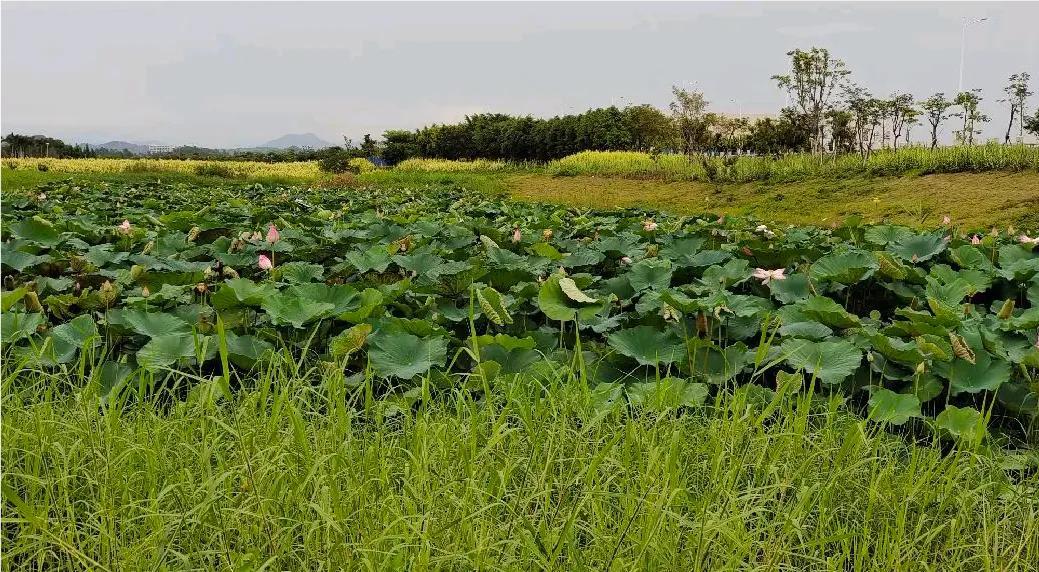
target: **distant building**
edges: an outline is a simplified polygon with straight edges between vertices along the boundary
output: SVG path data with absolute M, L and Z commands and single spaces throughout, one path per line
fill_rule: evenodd
M 175 146 L 169 145 L 148 145 L 148 154 L 154 155 L 155 154 L 163 154 L 172 152 Z

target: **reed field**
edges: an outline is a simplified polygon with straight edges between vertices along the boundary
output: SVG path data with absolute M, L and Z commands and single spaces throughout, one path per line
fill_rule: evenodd
M 479 159 L 464 161 L 440 159 L 413 158 L 405 160 L 394 166 L 394 170 L 409 172 L 427 172 L 432 173 L 455 172 L 470 172 L 491 173 L 522 169 L 521 165 L 514 165 L 501 161 Z
M 250 161 L 222 161 L 200 160 L 91 158 L 87 159 L 15 158 L 5 158 L 2 165 L 8 170 L 32 170 L 73 174 L 167 173 L 222 177 L 247 180 L 273 179 L 303 182 L 317 179 L 323 176 L 316 161 L 267 163 Z

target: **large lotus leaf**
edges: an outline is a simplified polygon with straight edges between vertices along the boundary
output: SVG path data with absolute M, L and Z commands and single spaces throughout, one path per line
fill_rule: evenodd
M 1030 331 L 1039 328 L 1039 306 L 1025 309 L 1021 314 L 1008 320 L 1007 325 L 1008 328 L 1020 331 Z
M 948 283 L 942 283 L 932 277 L 928 277 L 925 290 L 925 294 L 929 299 L 933 299 L 947 306 L 956 306 L 962 302 L 966 297 L 974 292 L 974 288 L 970 283 L 963 279 L 958 277 Z
M 119 264 L 127 260 L 131 254 L 127 252 L 113 251 L 114 245 L 110 244 L 102 244 L 91 247 L 82 257 L 96 267 L 100 268 L 110 264 Z
M 685 357 L 686 352 L 682 341 L 670 331 L 662 332 L 650 326 L 642 325 L 612 333 L 607 337 L 609 345 L 625 356 L 635 359 L 639 364 L 647 366 L 655 366 L 659 364 L 669 364 Z
M 947 244 L 941 235 L 931 234 L 920 234 L 906 237 L 888 246 L 888 250 L 907 261 L 914 262 L 921 262 L 926 261 L 941 253 L 945 249 Z
M 1035 418 L 1039 413 L 1039 393 L 1034 392 L 1026 383 L 1008 383 L 1001 386 L 998 391 L 997 397 L 1003 405 L 1012 411 L 1029 415 Z
M 655 382 L 633 384 L 626 389 L 626 393 L 629 403 L 640 409 L 651 411 L 662 411 L 684 407 L 692 407 L 702 405 L 709 394 L 708 386 L 704 384 L 673 377 L 667 377 Z
M 980 270 L 972 269 L 966 269 L 958 271 L 954 271 L 950 266 L 943 264 L 933 266 L 928 277 L 941 284 L 950 284 L 962 282 L 968 285 L 970 294 L 983 292 L 991 286 L 992 282 L 991 276 L 987 273 Z
M 277 292 L 276 288 L 267 282 L 258 284 L 246 278 L 237 278 L 225 281 L 212 297 L 213 305 L 219 308 L 231 307 L 237 305 L 258 306 L 266 299 Z
M 1007 361 L 993 357 L 987 352 L 975 347 L 975 363 L 972 364 L 962 359 L 956 359 L 950 364 L 936 364 L 936 372 L 948 379 L 949 383 L 950 394 L 955 395 L 965 392 L 970 393 L 977 393 L 984 390 L 993 391 L 1010 380 L 1011 366 Z
M 916 342 L 908 342 L 895 338 L 888 337 L 879 333 L 871 336 L 870 339 L 875 350 L 890 360 L 904 365 L 914 367 L 926 359 L 917 346 Z
M 134 368 L 125 363 L 111 361 L 107 361 L 101 367 L 96 370 L 98 382 L 98 392 L 101 399 L 102 403 L 106 404 L 112 399 L 119 394 L 122 389 L 127 383 L 134 372 Z
M 961 245 L 954 249 L 950 250 L 950 258 L 961 268 L 978 270 L 987 273 L 992 271 L 994 267 L 990 259 L 979 247 L 972 245 Z
M 273 271 L 273 276 L 279 280 L 290 283 L 303 284 L 319 280 L 323 277 L 324 269 L 322 265 L 309 263 L 300 261 L 293 261 L 275 267 Z
M 828 338 L 833 335 L 833 330 L 823 324 L 812 321 L 803 321 L 782 325 L 779 329 L 779 334 L 788 338 L 802 338 L 814 340 L 823 340 Z
M 580 304 L 593 304 L 597 302 L 597 299 L 586 294 L 580 289 L 574 279 L 565 276 L 559 278 L 559 285 L 564 294 L 571 300 Z
M 354 352 L 362 348 L 373 328 L 371 324 L 363 323 L 351 327 L 329 340 L 329 352 L 333 357 L 340 358 L 351 355 Z
M 356 289 L 348 285 L 329 285 L 322 283 L 296 284 L 287 288 L 284 293 L 288 295 L 306 298 L 318 302 L 333 304 L 332 314 L 339 314 L 356 308 L 355 298 L 359 295 Z
M 1039 274 L 1039 257 L 1028 248 L 1018 245 L 1005 245 L 999 249 L 999 273 L 1008 280 L 1021 281 L 1027 281 Z
M 338 314 L 336 318 L 352 323 L 359 323 L 367 320 L 378 307 L 384 302 L 385 298 L 384 294 L 378 290 L 373 288 L 367 288 L 353 298 L 349 309 Z
M 37 328 L 46 321 L 45 316 L 41 313 L 5 312 L 0 319 L 0 341 L 6 344 L 15 342 L 21 339 L 26 338 L 36 333 Z
M 748 261 L 743 259 L 734 259 L 727 262 L 723 265 L 715 265 L 710 267 L 705 270 L 700 280 L 709 287 L 718 290 L 723 290 L 748 279 L 751 275 Z
M 36 217 L 30 218 L 6 225 L 13 236 L 42 246 L 53 247 L 61 242 L 61 232 L 51 224 L 46 223 Z
M 186 321 L 174 315 L 161 312 L 125 308 L 112 310 L 108 314 L 107 319 L 110 324 L 119 325 L 138 333 L 152 338 L 162 336 L 189 335 L 192 331 L 191 325 Z
M 637 293 L 647 289 L 662 290 L 669 287 L 673 272 L 672 265 L 669 260 L 656 258 L 658 259 L 647 259 L 634 264 L 627 275 L 631 286 Z
M 238 335 L 231 331 L 227 331 L 226 336 L 229 358 L 236 366 L 248 369 L 274 351 L 272 344 L 253 335 Z
M 0 248 L 0 262 L 5 265 L 19 272 L 22 272 L 34 266 L 51 260 L 51 255 L 35 255 L 12 248 L 5 243 Z
M 690 257 L 686 260 L 687 266 L 694 267 L 706 267 L 723 263 L 733 257 L 730 253 L 719 250 L 704 250 Z
M 814 280 L 835 282 L 848 285 L 855 283 L 870 277 L 880 268 L 880 264 L 871 253 L 859 251 L 853 251 L 844 253 L 827 255 L 817 260 L 811 267 L 811 275 Z
M 870 419 L 879 422 L 884 422 L 896 425 L 902 425 L 911 418 L 922 416 L 920 399 L 915 395 L 898 393 L 882 388 L 873 390 L 868 406 Z
M 771 280 L 769 284 L 769 288 L 773 297 L 785 304 L 790 304 L 806 300 L 811 295 L 809 278 L 807 274 L 799 273 L 787 276 L 784 280 Z
M 501 372 L 507 374 L 524 373 L 528 368 L 544 359 L 543 354 L 535 349 L 536 343 L 533 338 L 517 338 L 503 334 L 498 334 L 494 336 L 486 335 L 477 337 L 482 359 L 497 362 L 501 367 Z
M 440 337 L 422 338 L 408 333 L 396 332 L 385 333 L 380 332 L 369 337 L 369 358 L 376 372 L 383 377 L 395 377 L 407 380 L 427 372 L 434 366 L 443 367 L 445 363 L 448 344 L 447 339 Z
M 295 328 L 302 328 L 305 323 L 329 316 L 336 306 L 332 303 L 320 302 L 287 293 L 277 293 L 265 298 L 261 305 L 275 325 L 291 325 Z
M 976 443 L 981 441 L 987 433 L 984 416 L 978 411 L 970 407 L 960 408 L 949 404 L 936 418 L 936 426 L 944 433 L 959 441 L 967 443 Z
M 550 244 L 546 242 L 538 242 L 531 246 L 531 251 L 536 255 L 554 261 L 560 261 L 565 256 Z
M 864 232 L 864 238 L 871 243 L 881 246 L 884 246 L 890 243 L 896 243 L 908 237 L 912 236 L 913 231 L 905 227 L 889 225 L 877 225 L 866 228 Z
M 561 279 L 566 277 L 559 274 L 553 274 L 541 285 L 538 296 L 538 305 L 541 310 L 550 320 L 559 321 L 571 321 L 577 317 L 579 311 L 583 311 L 581 316 L 591 316 L 598 310 L 597 306 L 577 302 L 565 293 L 560 283 Z
M 363 251 L 353 251 L 346 254 L 345 257 L 358 271 L 363 273 L 373 270 L 380 273 L 385 271 L 392 261 L 390 253 L 385 245 L 376 244 Z
M 862 360 L 862 351 L 850 342 L 842 339 L 818 342 L 804 340 L 788 340 L 782 343 L 781 350 L 787 363 L 796 369 L 805 371 L 814 375 L 822 382 L 828 384 L 839 383 L 855 372 Z
M 136 357 L 138 364 L 145 369 L 153 370 L 173 364 L 182 358 L 195 356 L 195 341 L 192 335 L 164 335 L 154 337 L 137 352 Z
M 28 291 L 26 287 L 21 287 L 11 291 L 3 291 L 0 295 L 0 311 L 5 312 L 9 311 L 14 305 L 16 303 L 22 299 Z
M 569 268 L 584 266 L 591 266 L 599 264 L 605 257 L 601 252 L 587 248 L 571 253 L 560 261 L 559 264 L 564 267 Z
M 749 358 L 746 345 L 740 342 L 721 348 L 709 340 L 698 338 L 691 338 L 687 344 L 688 359 L 678 363 L 683 370 L 691 369 L 691 373 L 701 376 L 711 384 L 723 384 L 734 378 L 749 362 Z
M 840 328 L 851 328 L 859 325 L 860 321 L 858 317 L 850 313 L 832 299 L 822 296 L 812 296 L 800 306 L 800 311 L 810 318 L 831 327 Z
M 67 322 L 54 327 L 51 331 L 52 348 L 54 361 L 61 363 L 67 363 L 73 360 L 78 350 L 89 345 L 93 347 L 100 345 L 100 341 L 96 324 L 92 316 L 88 315 L 81 315 Z

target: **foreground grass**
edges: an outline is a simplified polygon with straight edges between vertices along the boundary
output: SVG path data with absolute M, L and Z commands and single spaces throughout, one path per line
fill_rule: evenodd
M 285 368 L 252 378 L 229 399 L 219 400 L 215 382 L 172 377 L 195 388 L 158 391 L 144 401 L 104 406 L 86 381 L 7 367 L 3 383 L 3 568 L 62 570 L 228 569 L 406 569 L 605 570 L 828 569 L 1037 570 L 1039 561 L 1039 499 L 1036 476 L 1013 469 L 1015 456 L 995 450 L 943 452 L 940 443 L 915 445 L 845 413 L 841 400 L 800 394 L 769 399 L 747 390 L 723 391 L 705 409 L 628 413 L 623 405 L 605 409 L 602 397 L 566 376 L 542 384 L 524 376 L 497 386 L 488 401 L 453 392 L 418 400 L 429 388 L 398 401 L 371 401 L 367 383 L 355 388 L 336 371 L 322 375 Z

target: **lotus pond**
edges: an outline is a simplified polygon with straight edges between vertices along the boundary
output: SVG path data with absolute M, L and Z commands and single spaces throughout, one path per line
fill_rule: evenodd
M 852 219 L 840 228 L 769 228 L 741 218 L 679 217 L 637 210 L 593 211 L 514 202 L 459 189 L 348 190 L 239 186 L 204 188 L 157 183 L 78 185 L 69 180 L 2 196 L 3 340 L 5 362 L 42 371 L 85 371 L 105 397 L 152 390 L 184 372 L 224 376 L 232 391 L 248 372 L 273 362 L 306 359 L 399 406 L 408 406 L 423 390 L 462 389 L 478 394 L 517 374 L 549 377 L 562 368 L 574 368 L 600 407 L 694 408 L 723 386 L 748 385 L 763 393 L 790 390 L 841 392 L 873 420 L 973 443 L 995 436 L 1034 437 L 1039 393 L 1039 249 L 1027 234 L 944 227 L 923 231 L 890 225 L 862 226 Z

